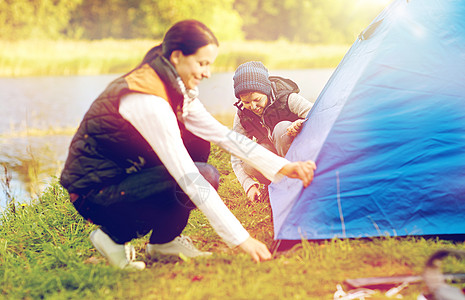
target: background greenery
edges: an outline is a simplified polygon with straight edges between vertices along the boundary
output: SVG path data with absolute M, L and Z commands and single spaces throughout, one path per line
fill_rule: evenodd
M 200 1 L 196 0 L 1 0 L 0 5 L 0 39 L 12 40 L 25 39 L 101 39 L 109 38 L 124 39 L 162 39 L 164 32 L 177 21 L 188 18 L 195 18 L 204 22 L 214 31 L 221 41 L 228 40 L 273 40 L 284 39 L 291 42 L 324 44 L 333 43 L 351 43 L 360 32 L 387 4 L 388 0 L 204 0 Z M 36 51 L 32 47 L 29 51 Z
M 30 40 L 10 41 L 0 40 L 0 76 L 7 77 L 30 76 L 87 75 L 110 74 L 122 74 L 134 68 L 142 59 L 148 50 L 160 42 L 156 40 L 122 40 L 106 39 L 89 41 L 81 40 Z M 221 43 L 218 57 L 212 67 L 212 72 L 234 71 L 237 66 L 244 62 L 251 60 L 261 60 L 270 70 L 283 69 L 324 68 L 335 68 L 351 45 L 320 45 L 293 43 L 282 40 L 277 42 L 265 41 L 241 41 L 237 42 L 227 41 Z M 282 55 L 283 52 L 290 52 L 294 55 Z M 36 50 L 31 52 L 30 48 Z
M 390 1 L 388 0 L 180 0 L 0 0 L 0 77 L 30 76 L 90 75 L 116 73 L 124 73 L 136 66 L 149 49 L 160 43 L 167 29 L 177 21 L 192 18 L 202 21 L 212 29 L 220 40 L 220 53 L 213 67 L 213 72 L 232 71 L 240 64 L 249 60 L 260 60 L 270 69 L 335 68 L 358 35 Z

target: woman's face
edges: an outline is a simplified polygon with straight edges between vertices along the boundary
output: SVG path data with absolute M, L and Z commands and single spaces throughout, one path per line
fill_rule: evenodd
M 198 85 L 203 78 L 209 78 L 211 74 L 210 70 L 210 66 L 215 60 L 218 54 L 218 47 L 214 44 L 209 44 L 198 49 L 194 54 L 185 56 L 180 50 L 173 51 L 170 57 L 170 60 L 185 85 L 187 89 L 193 89 Z
M 264 108 L 267 106 L 268 102 L 268 97 L 264 94 L 257 92 L 251 92 L 253 93 L 249 93 L 241 95 L 240 94 L 240 99 L 245 109 L 251 110 L 254 113 L 259 116 L 263 115 Z

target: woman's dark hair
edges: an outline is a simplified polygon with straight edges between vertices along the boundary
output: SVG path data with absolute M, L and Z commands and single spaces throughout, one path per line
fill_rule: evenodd
M 218 41 L 214 34 L 206 25 L 199 21 L 195 20 L 184 20 L 175 24 L 167 31 L 161 44 L 150 49 L 145 56 L 141 64 L 142 65 L 149 62 L 159 55 L 163 55 L 164 57 L 169 58 L 172 52 L 176 50 L 182 51 L 183 55 L 191 55 L 197 52 L 198 49 L 204 46 L 211 44 L 219 45 Z

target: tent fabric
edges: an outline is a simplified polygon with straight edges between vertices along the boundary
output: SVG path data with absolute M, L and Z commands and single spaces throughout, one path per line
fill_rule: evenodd
M 305 189 L 299 180 L 286 178 L 269 186 L 276 240 L 318 239 L 391 236 L 465 234 L 464 200 L 465 196 L 465 3 L 459 0 L 398 0 L 391 3 L 360 35 L 341 61 L 316 101 L 301 132 L 294 141 L 286 157 L 291 161 L 315 160 L 317 168 L 313 182 Z

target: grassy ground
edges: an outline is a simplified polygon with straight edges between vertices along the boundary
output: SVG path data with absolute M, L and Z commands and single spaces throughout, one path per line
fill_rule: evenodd
M 388 237 L 372 240 L 332 240 L 319 243 L 306 242 L 292 252 L 276 254 L 273 260 L 257 264 L 237 249 L 229 249 L 219 238 L 199 211 L 194 209 L 184 233 L 192 237 L 200 249 L 214 251 L 214 257 L 184 260 L 170 257 L 160 257 L 154 262 L 146 261 L 149 267 L 143 271 L 122 271 L 108 265 L 91 245 L 88 236 L 95 227 L 82 219 L 69 203 L 67 193 L 55 182 L 33 204 L 12 206 L 0 216 L 0 299 L 323 299 L 332 299 L 337 284 L 342 284 L 344 279 L 361 277 L 420 274 L 427 257 L 436 250 L 442 248 L 465 249 L 463 243 L 453 243 L 441 240 L 427 240 L 420 238 L 399 239 Z M 219 195 L 251 234 L 271 247 L 273 240 L 271 210 L 268 203 L 248 203 L 230 167 L 228 154 L 214 147 L 209 161 L 217 167 L 222 175 Z M 465 263 L 452 259 L 446 259 L 444 269 L 448 272 L 463 272 Z M 404 299 L 415 299 L 424 286 L 420 283 L 409 286 L 403 291 Z M 143 256 L 146 237 L 133 241 L 140 260 L 147 260 Z M 380 292 L 370 299 L 389 299 Z
M 109 40 L 87 41 L 70 41 L 66 40 L 58 41 L 46 40 L 4 41 L 0 40 L 0 77 L 37 76 L 89 75 L 125 73 L 137 65 L 148 50 L 159 43 L 159 41 L 147 40 Z M 348 49 L 350 45 L 311 45 L 292 43 L 283 41 L 269 42 L 248 41 L 246 42 L 222 42 L 220 46 L 220 53 L 213 67 L 213 72 L 232 71 L 240 64 L 249 60 L 260 60 L 271 69 L 335 68 Z

